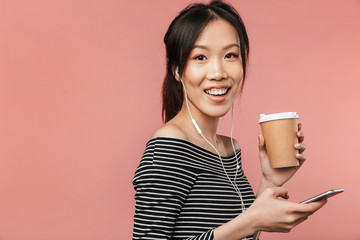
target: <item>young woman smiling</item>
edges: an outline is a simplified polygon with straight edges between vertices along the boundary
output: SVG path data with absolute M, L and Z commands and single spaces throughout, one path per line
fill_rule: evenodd
M 287 190 L 281 186 L 294 175 L 299 167 L 288 168 L 279 170 L 270 168 L 263 137 L 259 135 L 259 154 L 262 170 L 262 178 L 256 197 L 241 167 L 241 152 L 239 144 L 230 137 L 218 135 L 217 130 L 219 119 L 230 111 L 235 100 L 241 91 L 245 79 L 249 45 L 245 27 L 238 13 L 228 4 L 221 1 L 213 1 L 208 4 L 193 4 L 184 9 L 172 22 L 164 38 L 167 54 L 167 70 L 163 86 L 163 116 L 166 123 L 157 130 L 147 144 L 143 157 L 135 174 L 133 182 L 136 192 L 136 198 L 133 239 L 251 239 L 260 231 L 287 232 L 323 206 L 326 200 L 308 204 L 301 204 L 277 199 L 278 197 L 287 198 Z M 300 144 L 293 146 L 301 152 L 297 156 L 301 164 L 307 158 L 301 153 L 306 149 L 303 143 L 303 135 L 300 124 L 298 135 Z

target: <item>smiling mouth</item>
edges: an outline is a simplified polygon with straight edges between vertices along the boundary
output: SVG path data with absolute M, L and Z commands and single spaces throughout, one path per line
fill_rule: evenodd
M 213 89 L 204 90 L 205 93 L 212 96 L 222 96 L 226 94 L 227 94 L 227 92 L 231 89 L 229 88 L 223 88 L 219 89 L 211 88 Z

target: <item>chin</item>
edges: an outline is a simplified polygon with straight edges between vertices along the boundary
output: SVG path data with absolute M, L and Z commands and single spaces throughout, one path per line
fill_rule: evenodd
M 227 108 L 222 107 L 221 109 L 215 109 L 217 108 L 213 109 L 211 112 L 210 111 L 208 115 L 215 118 L 219 118 L 225 116 L 229 111 L 231 107 L 231 106 Z

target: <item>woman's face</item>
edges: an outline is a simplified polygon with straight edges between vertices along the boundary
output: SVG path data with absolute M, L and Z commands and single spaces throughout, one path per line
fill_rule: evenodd
M 240 54 L 240 45 L 237 32 L 235 28 L 230 24 L 226 20 L 218 19 L 209 23 L 196 41 L 193 49 L 190 53 L 185 67 L 183 72 L 182 79 L 186 87 L 189 103 L 193 111 L 199 111 L 200 114 L 204 114 L 211 117 L 220 117 L 226 114 L 229 110 L 233 102 L 238 94 L 243 75 L 242 60 Z

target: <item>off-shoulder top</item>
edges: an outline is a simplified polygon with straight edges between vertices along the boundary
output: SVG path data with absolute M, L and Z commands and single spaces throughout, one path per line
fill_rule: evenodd
M 220 161 L 218 155 L 188 141 L 183 139 L 168 137 L 157 137 L 149 140 L 133 180 L 133 184 L 136 192 L 135 197 L 136 202 L 134 220 L 133 239 L 164 239 L 213 240 L 213 229 L 225 223 L 242 213 L 242 206 L 239 196 L 234 189 L 225 174 Z M 249 207 L 255 199 L 253 191 L 241 168 L 241 149 L 236 152 L 240 167 L 237 173 L 236 183 L 241 193 L 245 207 Z M 235 155 L 222 157 L 225 168 L 231 180 L 235 177 L 237 162 Z M 252 240 L 252 235 L 247 238 Z

